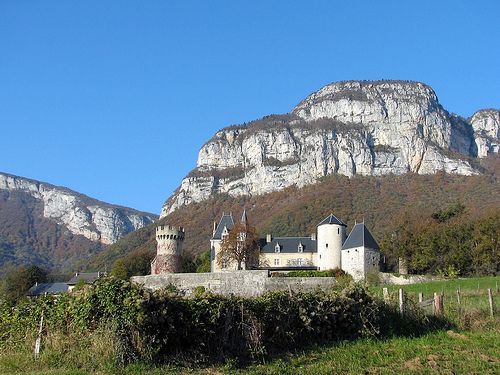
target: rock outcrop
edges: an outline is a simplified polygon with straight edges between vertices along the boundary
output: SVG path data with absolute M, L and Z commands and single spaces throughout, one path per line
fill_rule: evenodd
M 477 157 L 484 157 L 492 153 L 499 153 L 500 149 L 500 110 L 487 109 L 477 111 L 471 118 L 470 122 L 474 131 L 474 137 L 477 150 Z
M 407 81 L 347 81 L 328 85 L 307 97 L 287 115 L 273 115 L 247 124 L 225 128 L 218 132 L 200 150 L 196 168 L 182 181 L 181 185 L 165 204 L 161 216 L 166 215 L 182 205 L 201 201 L 216 193 L 226 193 L 233 196 L 261 194 L 282 189 L 292 185 L 302 186 L 313 183 L 324 176 L 338 174 L 347 176 L 415 173 L 420 174 L 431 174 L 440 171 L 465 175 L 479 174 L 469 162 L 470 158 L 483 157 L 491 153 L 498 153 L 499 135 L 499 110 L 486 110 L 477 112 L 470 121 L 449 113 L 440 105 L 436 95 L 430 87 L 422 83 Z
M 68 229 L 71 233 L 82 236 L 94 242 L 109 244 L 116 242 L 119 238 L 156 220 L 155 216 L 124 207 L 116 206 L 101 202 L 65 188 L 53 186 L 49 184 L 4 173 L 0 173 L 0 190 L 23 192 L 43 203 L 43 217 L 52 220 Z

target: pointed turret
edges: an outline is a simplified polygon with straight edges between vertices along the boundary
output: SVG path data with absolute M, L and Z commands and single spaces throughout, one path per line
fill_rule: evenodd
M 241 224 L 246 225 L 247 225 L 248 221 L 246 210 L 247 209 L 244 209 L 242 215 L 241 220 Z

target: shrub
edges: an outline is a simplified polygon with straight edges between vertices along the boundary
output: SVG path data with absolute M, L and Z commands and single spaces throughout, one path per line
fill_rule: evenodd
M 26 332 L 35 332 L 43 311 L 47 331 L 70 335 L 90 334 L 106 327 L 111 334 L 115 361 L 119 366 L 138 360 L 152 362 L 186 361 L 191 365 L 201 362 L 233 360 L 242 361 L 261 359 L 267 355 L 310 345 L 336 341 L 395 334 L 417 334 L 425 332 L 428 320 L 415 306 L 409 307 L 406 317 L 398 315 L 396 304 L 388 305 L 374 298 L 360 285 L 352 283 L 342 290 L 289 293 L 285 292 L 268 293 L 256 298 L 227 297 L 206 293 L 201 288 L 189 298 L 185 298 L 176 291 L 168 288 L 152 292 L 125 281 L 111 277 L 102 279 L 78 292 L 66 295 L 57 300 L 45 297 L 19 303 L 13 309 L 0 303 L 0 342 L 20 345 L 26 336 Z

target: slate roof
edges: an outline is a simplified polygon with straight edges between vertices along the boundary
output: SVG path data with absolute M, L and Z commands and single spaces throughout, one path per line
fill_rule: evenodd
M 271 242 L 267 243 L 265 239 L 261 240 L 261 252 L 266 253 L 275 253 L 275 248 L 277 243 L 279 243 L 281 253 L 298 253 L 298 246 L 300 242 L 303 246 L 303 253 L 313 253 L 317 252 L 317 241 L 313 240 L 309 237 L 274 237 Z
M 216 240 L 220 240 L 222 239 L 221 235 L 225 226 L 227 230 L 231 230 L 234 226 L 234 222 L 231 214 L 223 214 L 219 223 L 216 229 L 212 238 L 212 239 Z
M 76 285 L 79 281 L 83 279 L 87 283 L 92 283 L 104 275 L 102 272 L 93 272 L 85 273 L 81 272 L 83 273 L 78 273 L 70 279 L 67 283 L 69 285 Z
M 341 225 L 346 227 L 348 226 L 344 223 L 334 215 L 332 214 L 331 214 L 323 220 L 318 224 L 318 226 L 326 224 L 330 224 Z
M 68 292 L 68 284 L 61 282 L 56 282 L 52 283 L 39 283 L 32 286 L 27 292 L 28 296 L 38 296 L 48 294 L 50 295 L 66 293 Z
M 342 246 L 342 250 L 360 247 L 365 246 L 363 247 L 379 250 L 379 246 L 378 244 L 364 223 L 359 223 L 354 226 L 347 239 Z

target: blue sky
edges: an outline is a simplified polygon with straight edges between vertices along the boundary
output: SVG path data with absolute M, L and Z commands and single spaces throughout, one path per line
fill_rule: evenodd
M 104 201 L 157 213 L 184 176 L 195 166 L 198 150 L 217 130 L 225 126 L 252 120 L 268 114 L 288 112 L 304 97 L 330 82 L 349 79 L 408 79 L 422 81 L 432 86 L 446 109 L 467 117 L 480 108 L 500 108 L 500 52 L 499 1 L 183 1 L 139 1 L 1 0 L 0 8 L 0 171 L 62 185 Z

